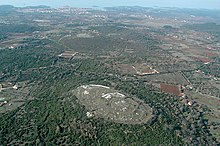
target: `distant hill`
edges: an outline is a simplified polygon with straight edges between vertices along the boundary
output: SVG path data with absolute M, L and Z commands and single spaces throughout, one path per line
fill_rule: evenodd
M 36 6 L 27 6 L 24 8 L 39 8 L 44 9 L 51 8 L 48 6 L 43 5 L 40 5 Z
M 0 5 L 0 11 L 1 15 L 3 12 L 4 14 L 7 13 L 14 11 L 15 11 L 15 7 L 11 5 Z

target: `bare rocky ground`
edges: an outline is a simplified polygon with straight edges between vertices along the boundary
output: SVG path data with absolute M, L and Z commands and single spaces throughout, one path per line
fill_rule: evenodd
M 80 103 L 85 106 L 88 111 L 86 116 L 91 117 L 95 116 L 106 119 L 114 121 L 118 123 L 137 124 L 147 123 L 150 118 L 151 120 L 152 116 L 152 108 L 151 108 L 146 104 L 142 101 L 128 96 L 108 87 L 100 85 L 84 85 L 79 87 L 74 91 Z

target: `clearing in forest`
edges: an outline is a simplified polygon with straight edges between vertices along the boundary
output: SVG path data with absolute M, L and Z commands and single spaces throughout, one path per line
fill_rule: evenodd
M 134 124 L 138 124 L 147 123 L 152 117 L 152 110 L 149 106 L 139 99 L 129 97 L 117 91 L 106 86 L 98 85 L 84 85 L 79 87 L 75 90 L 75 94 L 81 104 L 85 106 L 88 111 L 87 114 L 88 117 L 94 117 L 92 116 L 103 118 L 107 120 L 110 120 L 119 123 Z

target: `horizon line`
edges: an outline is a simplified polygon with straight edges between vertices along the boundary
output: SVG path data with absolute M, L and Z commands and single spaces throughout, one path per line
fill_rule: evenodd
M 16 8 L 34 7 L 45 6 L 45 7 L 56 8 L 66 7 L 77 8 L 93 8 L 95 9 L 100 8 L 104 9 L 102 8 L 107 8 L 122 7 L 134 7 L 149 8 L 171 8 L 175 9 L 173 8 L 180 9 L 189 9 L 204 10 L 220 10 L 220 8 L 199 8 L 189 7 L 185 7 L 169 6 L 148 6 L 132 5 L 128 6 L 124 5 L 114 6 L 104 6 L 92 5 L 87 7 L 86 5 L 85 7 L 79 6 L 72 6 L 68 5 L 58 6 L 40 5 L 31 5 L 17 6 L 9 4 L 0 4 L 0 6 L 12 6 Z

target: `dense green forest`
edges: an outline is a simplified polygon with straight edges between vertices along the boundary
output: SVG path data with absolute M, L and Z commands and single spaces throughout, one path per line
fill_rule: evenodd
M 25 104 L 16 110 L 1 115 L 0 118 L 0 141 L 1 145 L 6 145 L 27 144 L 32 145 L 36 144 L 57 145 L 63 144 L 94 145 L 161 145 L 183 145 L 188 140 L 181 139 L 187 135 L 191 135 L 195 137 L 195 141 L 190 141 L 190 143 L 203 142 L 203 138 L 208 131 L 205 129 L 192 129 L 188 132 L 186 128 L 200 126 L 194 123 L 196 125 L 189 125 L 184 128 L 181 125 L 182 120 L 187 123 L 182 112 L 189 114 L 189 118 L 195 112 L 193 108 L 186 107 L 175 98 L 169 95 L 157 92 L 152 87 L 148 86 L 143 82 L 137 80 L 125 81 L 120 73 L 109 68 L 99 61 L 92 59 L 72 59 L 68 60 L 52 56 L 55 52 L 41 48 L 23 48 L 11 50 L 1 50 L 0 56 L 1 60 L 1 72 L 5 72 L 5 76 L 0 79 L 4 82 L 8 78 L 14 76 L 17 82 L 27 80 L 31 83 L 34 83 L 36 88 L 32 88 L 30 96 L 34 96 L 34 100 L 27 100 Z M 86 109 L 78 103 L 76 98 L 71 91 L 83 84 L 99 84 L 106 85 L 131 95 L 134 95 L 143 100 L 154 109 L 155 118 L 145 124 L 139 125 L 120 124 L 98 118 L 86 118 Z M 201 121 L 197 124 L 203 124 L 203 119 L 202 115 L 193 115 Z M 175 114 L 176 110 L 170 107 L 177 107 L 181 110 L 176 114 L 181 116 L 177 118 Z M 47 67 L 42 69 L 39 67 Z
M 117 88 L 123 87 L 128 88 L 130 84 L 120 85 L 120 79 L 107 75 L 114 72 L 95 60 L 85 60 L 69 60 L 68 63 L 75 64 L 74 68 L 68 70 L 68 64 L 57 67 L 55 66 L 38 71 L 28 70 L 30 71 L 20 73 L 17 77 L 17 81 L 28 80 L 38 83 L 38 88 L 32 91 L 32 95 L 36 98 L 31 101 L 27 101 L 24 106 L 21 107 L 14 111 L 1 115 L 0 120 L 1 133 L 0 136 L 0 143 L 3 145 L 10 144 L 14 145 L 27 143 L 31 145 L 36 144 L 58 145 L 62 143 L 70 144 L 91 145 L 107 145 L 110 143 L 113 145 L 158 145 L 162 143 L 166 145 L 171 143 L 177 145 L 182 143 L 181 139 L 176 136 L 173 132 L 168 129 L 164 129 L 165 119 L 162 115 L 158 121 L 152 122 L 151 125 L 133 125 L 119 124 L 97 118 L 90 119 L 86 117 L 86 109 L 78 103 L 75 96 L 70 91 L 80 85 L 91 83 L 111 85 L 110 81 L 117 82 Z M 1 54 L 1 59 L 4 60 L 1 65 L 4 69 L 6 64 L 13 70 L 26 70 L 29 68 L 36 68 L 40 66 L 47 66 L 52 64 L 57 58 L 46 57 L 48 52 L 40 49 L 34 51 L 31 49 L 24 52 L 21 50 L 4 50 Z M 60 64 L 67 61 L 61 59 L 57 61 Z M 12 64 L 10 60 L 12 57 L 16 60 Z M 12 71 L 11 77 L 17 74 Z M 7 53 L 11 54 L 10 58 L 7 58 Z M 41 58 L 41 61 L 37 60 L 39 59 L 38 54 Z M 17 52 L 17 55 L 13 55 L 15 51 Z
M 190 24 L 178 27 L 168 24 L 160 25 L 170 19 L 160 19 L 164 16 L 171 18 L 170 14 L 176 17 L 180 13 L 170 13 L 170 11 L 147 8 L 132 7 L 105 8 L 110 11 L 88 10 L 84 9 L 58 8 L 54 9 L 44 6 L 29 7 L 17 9 L 11 6 L 0 6 L 0 13 L 4 18 L 0 26 L 0 39 L 2 43 L 0 50 L 0 145 L 110 145 L 152 146 L 165 145 L 217 145 L 216 139 L 210 132 L 211 127 L 206 115 L 210 111 L 208 107 L 197 102 L 187 93 L 195 90 L 195 84 L 199 86 L 203 84 L 198 74 L 194 75 L 200 80 L 188 80 L 196 73 L 201 72 L 207 82 L 207 76 L 219 77 L 220 65 L 220 58 L 212 55 L 213 62 L 206 64 L 195 59 L 191 55 L 198 50 L 192 47 L 192 54 L 188 52 L 184 53 L 185 50 L 190 50 L 193 42 L 198 41 L 194 37 L 188 43 L 186 38 L 182 42 L 181 37 L 188 38 L 184 31 L 194 30 L 200 32 L 207 32 L 213 35 L 213 42 L 218 42 L 220 26 L 216 23 Z M 151 118 L 142 124 L 131 124 L 115 121 L 111 118 L 101 118 L 95 115 L 90 117 L 86 114 L 91 111 L 81 103 L 74 92 L 83 85 L 102 85 L 124 95 L 126 99 L 134 97 L 138 101 L 137 107 L 141 104 L 146 104 L 151 110 Z M 162 92 L 161 83 L 177 87 L 182 94 L 178 96 Z M 145 26 L 142 22 L 153 21 L 154 16 L 156 21 L 152 24 L 157 24 L 159 19 L 160 26 Z M 193 11 L 187 10 L 187 17 Z M 180 25 L 186 17 L 180 17 L 181 21 Z M 150 11 L 148 15 L 141 14 Z M 145 108 L 143 113 L 149 112 Z M 210 87 L 217 92 L 216 88 Z M 18 14 L 14 15 L 16 9 Z M 215 16 L 213 12 L 209 14 Z M 18 105 L 15 103 L 23 103 Z
M 1 35 L 3 33 L 20 33 L 31 32 L 38 31 L 42 30 L 42 31 L 47 29 L 36 26 L 32 26 L 27 24 L 16 24 L 18 25 L 14 24 L 0 24 L 0 29 L 1 27 L 0 31 Z

